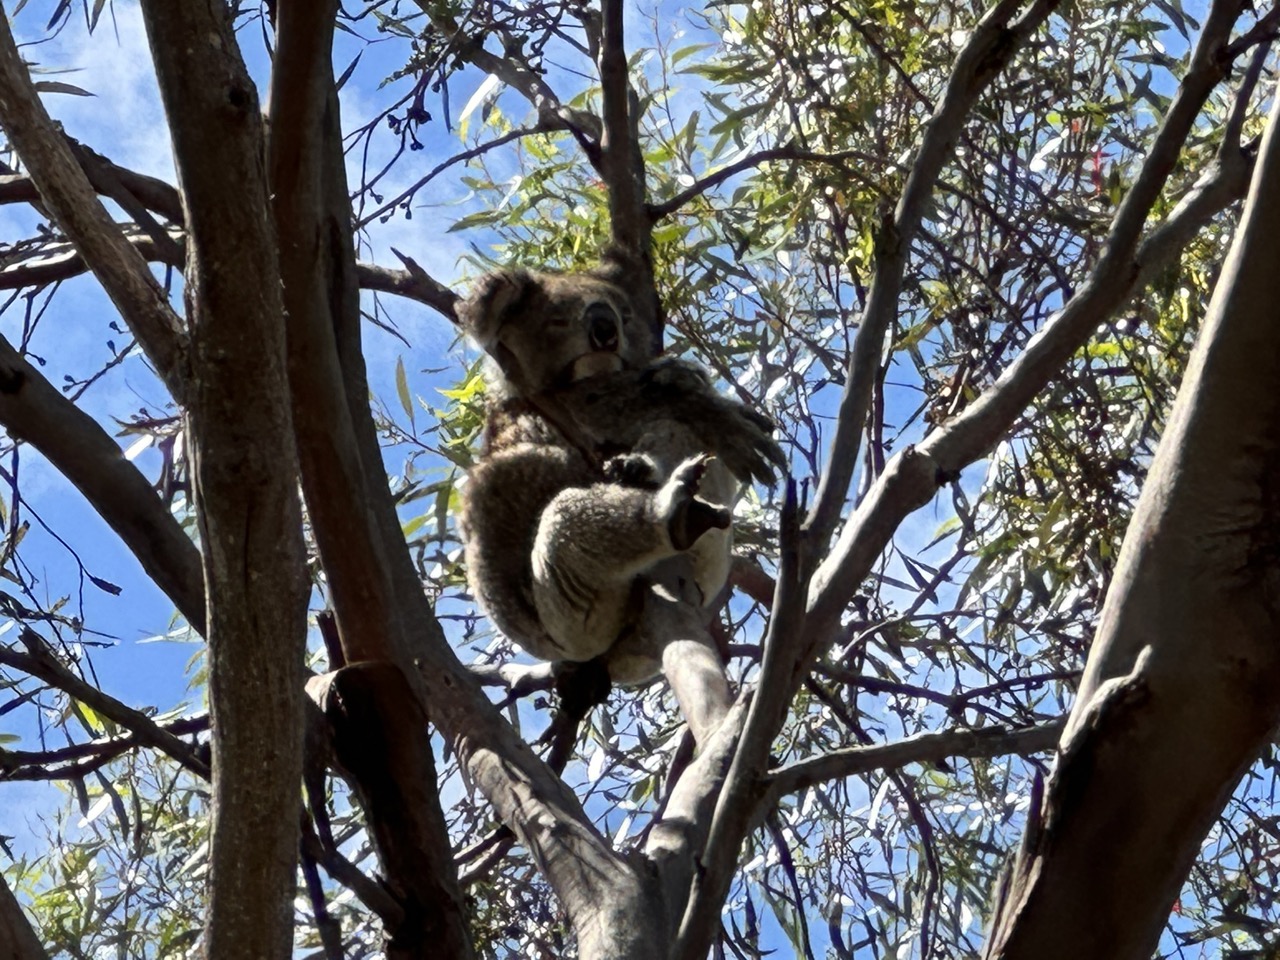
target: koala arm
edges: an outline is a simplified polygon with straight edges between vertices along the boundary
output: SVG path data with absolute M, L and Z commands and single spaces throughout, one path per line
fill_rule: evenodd
M 540 443 L 514 441 L 485 455 L 471 468 L 462 495 L 461 532 L 465 541 L 468 578 L 472 594 L 491 621 L 505 635 L 537 658 L 548 660 L 566 659 L 567 654 L 542 625 L 535 603 L 530 559 L 539 521 L 549 503 L 565 486 L 590 484 L 592 474 L 587 464 L 571 450 Z M 521 428 L 513 422 L 512 433 Z
M 707 503 L 696 496 L 708 461 L 704 455 L 684 462 L 659 489 L 604 483 L 566 489 L 557 494 L 542 512 L 532 550 L 532 594 L 538 617 L 565 659 L 588 660 L 607 652 L 636 617 L 636 578 L 663 560 L 689 549 L 707 530 L 728 528 L 731 519 L 727 510 Z
M 572 412 L 581 430 L 603 448 L 632 449 L 663 421 L 680 425 L 692 438 L 696 450 L 681 451 L 681 457 L 697 452 L 713 452 L 740 481 L 774 482 L 776 470 L 786 470 L 786 457 L 772 437 L 773 423 L 766 416 L 737 401 L 718 394 L 705 373 L 696 366 L 680 360 L 662 360 L 638 371 L 623 371 L 575 383 L 560 400 L 561 407 Z

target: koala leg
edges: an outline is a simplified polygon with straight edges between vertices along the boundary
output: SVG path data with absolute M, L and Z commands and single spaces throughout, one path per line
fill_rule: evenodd
M 683 462 L 657 491 L 606 483 L 561 490 L 542 513 L 532 553 L 533 598 L 543 626 L 571 660 L 589 660 L 606 652 L 636 615 L 635 578 L 661 560 L 688 550 L 706 531 L 727 528 L 732 520 L 728 511 L 696 497 L 709 459 L 700 455 Z

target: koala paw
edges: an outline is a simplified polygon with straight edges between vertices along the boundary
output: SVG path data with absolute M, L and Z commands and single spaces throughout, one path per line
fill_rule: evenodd
M 658 494 L 659 515 L 666 520 L 671 543 L 678 551 L 688 550 L 709 529 L 727 529 L 731 523 L 730 511 L 696 498 L 707 465 L 712 459 L 711 455 L 704 454 L 688 459 L 678 467 Z
M 661 486 L 657 466 L 650 457 L 638 453 L 628 453 L 611 458 L 603 464 L 604 477 L 607 482 L 629 487 L 656 490 Z

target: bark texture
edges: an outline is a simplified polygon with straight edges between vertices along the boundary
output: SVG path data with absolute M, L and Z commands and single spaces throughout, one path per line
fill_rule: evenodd
M 277 6 L 277 47 L 272 83 L 268 158 L 288 326 L 289 383 L 301 476 L 310 519 L 330 589 L 344 657 L 350 665 L 337 672 L 328 714 L 339 737 L 335 745 L 363 800 L 388 887 L 403 908 L 404 922 L 387 930 L 389 958 L 467 958 L 473 954 L 439 794 L 431 744 L 426 727 L 426 699 L 414 697 L 405 605 L 398 598 L 389 557 L 406 551 L 394 507 L 387 503 L 388 524 L 378 519 L 387 484 L 379 444 L 370 419 L 360 339 L 359 295 L 337 92 L 331 64 L 336 2 L 314 3 L 286 0 Z
M 216 0 L 179 4 L 158 0 L 142 6 L 171 133 L 188 226 L 186 295 L 191 334 L 190 428 L 206 589 L 213 737 L 214 804 L 206 957 L 291 958 L 303 744 L 302 691 L 308 585 L 296 482 L 297 471 L 286 390 L 284 325 L 276 247 L 262 157 L 262 123 L 256 93 L 239 56 L 226 7 Z
M 1061 757 L 1000 895 L 987 953 L 991 958 L 1150 957 L 1200 842 L 1244 771 L 1271 737 L 1280 714 L 1280 397 L 1280 332 L 1275 305 L 1280 294 L 1280 247 L 1273 228 L 1280 220 L 1280 103 L 1272 113 L 1242 221 L 1129 531 L 1074 710 L 1061 743 Z

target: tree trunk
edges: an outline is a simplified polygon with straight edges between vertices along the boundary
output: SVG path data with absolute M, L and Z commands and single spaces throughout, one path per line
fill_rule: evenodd
M 216 3 L 173 4 L 160 0 L 142 6 L 172 139 L 187 218 L 186 298 L 192 339 L 189 424 L 206 590 L 213 745 L 213 820 L 205 956 L 287 960 L 293 953 L 293 900 L 296 893 L 303 736 L 303 664 L 309 591 L 285 369 L 285 335 L 276 244 L 263 165 L 262 120 L 255 89 L 239 56 L 227 9 Z
M 1074 710 L 1061 742 L 1061 755 L 1041 804 L 1034 803 L 1022 849 L 998 892 L 988 958 L 1150 958 L 1202 839 L 1241 776 L 1270 738 L 1280 714 L 1280 395 L 1280 324 L 1276 323 L 1280 253 L 1274 227 L 1280 220 L 1280 107 L 1277 103 L 1259 158 L 1246 208 L 1168 426 L 1130 526 Z
M 47 955 L 15 896 L 0 875 L 0 960 L 47 960 Z

